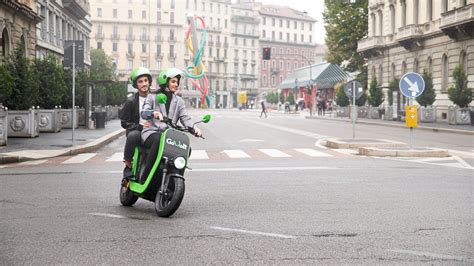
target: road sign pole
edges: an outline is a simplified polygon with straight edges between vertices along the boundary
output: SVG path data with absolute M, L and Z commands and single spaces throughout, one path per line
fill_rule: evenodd
M 356 110 L 355 106 L 356 92 L 356 82 L 353 82 L 352 94 L 353 98 L 353 104 L 352 108 L 353 114 L 352 124 L 353 130 L 353 137 L 351 138 L 355 139 L 355 122 Z
M 410 127 L 410 149 L 413 149 L 413 129 L 414 131 L 413 127 Z M 412 106 L 413 106 L 413 97 L 410 97 L 409 100 L 409 105 Z M 405 119 L 408 119 L 406 118 L 407 114 L 405 114 Z
M 72 146 L 74 146 L 74 140 L 75 122 L 75 48 L 76 46 L 74 41 L 72 44 L 73 49 L 72 54 L 72 117 Z

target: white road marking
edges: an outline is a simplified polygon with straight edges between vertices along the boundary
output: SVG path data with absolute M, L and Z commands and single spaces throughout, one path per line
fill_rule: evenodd
M 192 150 L 190 159 L 209 159 L 208 155 L 205 150 Z
M 215 226 L 211 226 L 210 228 L 212 229 L 224 231 L 236 232 L 245 234 L 258 235 L 271 237 L 287 239 L 292 239 L 296 238 L 295 236 L 287 235 L 284 234 L 270 233 L 255 231 L 245 230 L 239 229 L 227 228 Z
M 316 147 L 323 149 L 328 149 L 327 147 L 322 144 L 322 142 L 325 142 L 326 140 L 326 138 L 320 138 L 322 139 L 318 139 L 315 144 Z
M 233 158 L 250 158 L 250 156 L 248 154 L 241 150 L 225 150 L 223 151 L 228 157 Z
M 257 139 L 241 139 L 243 140 L 239 140 L 239 142 L 262 142 L 265 140 Z
M 89 215 L 98 216 L 113 218 L 117 218 L 122 219 L 127 218 L 127 217 L 119 215 L 110 214 L 104 213 L 89 213 Z
M 450 161 L 454 158 L 450 157 L 428 157 L 424 158 L 421 158 L 412 160 L 412 161 L 419 162 L 429 162 L 446 161 Z
M 105 161 L 109 162 L 123 161 L 123 153 L 121 152 L 117 152 L 115 153 Z
M 312 157 L 332 157 L 332 155 L 318 151 L 313 149 L 305 148 L 302 148 L 298 149 L 293 149 L 295 150 L 302 153 Z
M 79 154 L 61 163 L 64 164 L 77 164 L 82 163 L 88 160 L 96 155 L 96 153 L 82 153 L 84 154 Z
M 20 165 L 36 165 L 44 163 L 48 160 L 46 159 L 44 160 L 38 160 L 26 161 L 19 164 Z
M 193 168 L 192 170 L 190 169 L 187 171 L 198 172 L 232 172 L 253 171 L 285 171 L 306 170 L 327 170 L 340 169 L 336 167 L 323 167 L 309 166 L 307 167 L 303 166 L 301 167 L 258 167 L 252 168 L 252 167 L 230 168 L 203 168 L 199 169 Z
M 451 260 L 462 261 L 466 260 L 464 258 L 460 256 L 456 256 L 441 254 L 434 253 L 428 252 L 419 251 L 405 250 L 401 250 L 395 249 L 397 250 L 388 249 L 387 251 L 398 253 L 410 254 L 412 255 L 421 256 L 429 258 L 441 259 L 446 260 Z
M 289 155 L 276 149 L 259 149 L 259 151 L 260 151 L 271 157 L 279 157 L 277 158 L 286 157 L 291 157 L 291 155 Z
M 453 158 L 459 162 L 461 164 L 467 168 L 474 169 L 474 167 L 472 166 L 461 158 L 457 156 L 453 156 Z

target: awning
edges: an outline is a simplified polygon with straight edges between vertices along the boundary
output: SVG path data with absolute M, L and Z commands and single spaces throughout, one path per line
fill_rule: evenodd
M 280 89 L 291 89 L 297 87 L 303 87 L 309 85 L 310 76 L 313 84 L 316 84 L 318 89 L 322 89 L 331 88 L 336 84 L 340 82 L 348 80 L 350 77 L 350 75 L 337 65 L 330 63 L 325 62 L 323 63 L 315 64 L 298 69 L 290 73 L 286 79 L 280 84 Z

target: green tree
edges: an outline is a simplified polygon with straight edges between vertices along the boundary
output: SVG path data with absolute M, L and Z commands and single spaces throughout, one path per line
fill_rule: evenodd
M 422 106 L 427 107 L 428 105 L 432 105 L 436 99 L 436 94 L 434 89 L 433 88 L 433 82 L 431 73 L 427 73 L 425 69 L 422 76 L 425 82 L 425 88 L 422 94 L 416 98 L 416 101 Z
M 75 82 L 75 106 L 83 106 L 85 103 L 85 95 L 86 81 L 89 80 L 89 73 L 87 69 L 76 69 Z M 61 104 L 62 108 L 70 109 L 72 106 L 72 68 L 65 71 L 67 90 L 63 98 L 62 99 Z
M 39 85 L 39 99 L 38 103 L 42 108 L 51 109 L 55 107 L 60 105 L 67 91 L 66 79 L 64 71 L 62 65 L 60 65 L 56 58 L 52 56 L 50 56 L 44 59 L 39 59 L 35 60 L 34 65 L 35 70 L 38 75 Z
M 10 96 L 5 99 L 5 106 L 6 106 L 13 110 L 26 110 L 37 104 L 38 98 L 38 76 L 32 68 L 31 62 L 25 57 L 25 46 L 19 43 L 14 52 L 13 56 L 9 58 L 5 64 L 9 70 L 13 79 L 13 85 Z
M 338 65 L 342 64 L 344 69 L 351 72 L 357 71 L 366 72 L 364 69 L 365 62 L 363 56 L 357 52 L 357 42 L 361 39 L 367 36 L 368 28 L 368 0 L 349 1 L 343 0 L 325 0 L 325 9 L 323 15 L 325 23 L 326 35 L 325 41 L 328 49 L 327 61 Z
M 472 99 L 472 89 L 467 87 L 467 77 L 462 66 L 458 65 L 453 72 L 454 86 L 451 86 L 448 90 L 448 96 L 451 101 L 455 104 L 462 108 L 466 108 L 471 103 Z
M 399 79 L 397 78 L 393 78 L 389 83 L 389 89 L 387 93 L 389 106 L 392 106 L 393 104 L 393 91 L 394 91 L 398 90 L 399 86 Z
M 382 89 L 378 87 L 378 83 L 376 77 L 372 78 L 369 88 L 368 102 L 370 106 L 374 107 L 378 107 L 384 100 L 383 93 Z
M 336 98 L 335 100 L 337 105 L 343 107 L 348 106 L 350 103 L 350 101 L 346 94 L 345 94 L 343 85 L 342 84 L 338 84 L 335 86 L 336 94 Z
M 121 104 L 126 100 L 127 88 L 126 84 L 123 84 L 123 82 L 118 82 L 115 77 L 115 70 L 112 63 L 112 59 L 108 56 L 105 53 L 102 49 L 92 49 L 91 52 L 91 64 L 89 80 L 97 80 L 110 81 L 113 83 L 105 84 L 100 84 L 96 85 L 95 91 L 93 93 L 93 105 L 117 105 Z M 156 80 L 152 83 L 156 86 Z
M 9 99 L 10 98 L 13 90 L 14 84 L 14 78 L 11 73 L 8 67 L 8 65 L 4 64 L 0 64 L 0 104 L 5 104 L 8 98 Z

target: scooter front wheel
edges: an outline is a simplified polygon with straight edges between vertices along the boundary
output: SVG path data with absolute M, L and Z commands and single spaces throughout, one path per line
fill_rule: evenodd
M 120 201 L 123 206 L 132 206 L 138 200 L 138 196 L 134 195 L 132 191 L 131 191 L 129 187 L 129 182 L 131 181 L 128 181 L 123 184 L 122 185 L 120 189 Z
M 179 207 L 181 203 L 184 196 L 185 188 L 185 184 L 183 179 L 178 177 L 171 177 L 168 184 L 167 189 L 162 193 L 158 192 L 156 196 L 155 203 L 155 209 L 158 216 L 163 217 L 168 217 L 175 213 L 175 212 Z

